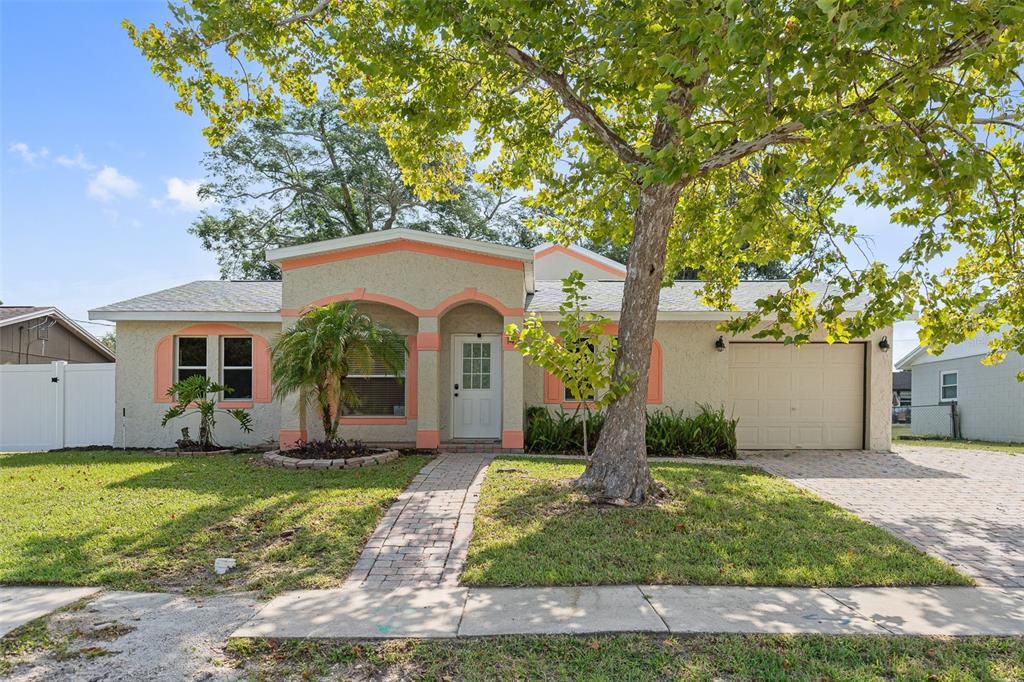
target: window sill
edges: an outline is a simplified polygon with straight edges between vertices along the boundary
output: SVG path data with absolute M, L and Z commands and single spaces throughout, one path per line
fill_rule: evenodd
M 404 416 L 400 417 L 390 416 L 347 416 L 341 418 L 339 423 L 345 425 L 403 425 L 408 423 L 408 417 Z
M 254 401 L 250 399 L 251 400 L 222 400 L 217 403 L 217 408 L 222 409 L 250 409 L 254 407 Z

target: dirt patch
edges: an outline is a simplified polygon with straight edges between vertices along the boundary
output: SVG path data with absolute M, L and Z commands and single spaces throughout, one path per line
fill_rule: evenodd
M 242 677 L 235 661 L 224 654 L 225 643 L 232 632 L 255 614 L 259 602 L 251 595 L 226 595 L 201 600 L 172 594 L 112 592 L 101 595 L 80 609 L 56 613 L 48 621 L 49 641 L 61 644 L 32 651 L 21 658 L 4 679 L 20 682 L 66 679 L 84 680 L 177 682 L 181 680 L 236 680 Z

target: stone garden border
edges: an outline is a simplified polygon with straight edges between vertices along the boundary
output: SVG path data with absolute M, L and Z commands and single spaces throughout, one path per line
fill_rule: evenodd
M 156 455 L 173 457 L 202 456 L 209 456 L 227 454 L 233 454 L 237 451 L 232 448 L 226 448 L 217 450 L 205 451 L 179 450 L 175 449 L 171 450 L 158 450 L 151 453 Z
M 399 450 L 390 450 L 360 457 L 328 459 L 306 459 L 287 456 L 277 449 L 263 454 L 262 458 L 265 463 L 271 466 L 289 469 L 335 470 L 340 469 L 351 469 L 382 464 L 396 460 L 400 455 Z

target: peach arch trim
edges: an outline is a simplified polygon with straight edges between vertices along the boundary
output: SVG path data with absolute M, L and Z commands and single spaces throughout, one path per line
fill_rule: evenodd
M 252 338 L 253 386 L 252 403 L 269 403 L 272 399 L 270 369 L 270 346 L 264 337 L 238 326 L 219 323 L 189 325 L 171 335 L 163 337 L 157 342 L 154 352 L 154 401 L 158 403 L 169 403 L 174 402 L 166 394 L 174 382 L 174 338 L 178 336 L 237 336 Z M 246 407 L 247 401 L 227 402 L 225 406 Z
M 595 259 L 583 254 L 578 253 L 564 246 L 555 244 L 535 254 L 535 260 L 540 259 L 552 253 L 562 253 L 599 269 L 615 276 L 625 278 L 627 272 L 623 269 L 615 268 Z
M 299 316 L 312 309 L 339 301 L 366 301 L 384 304 L 400 309 L 418 317 L 437 317 L 456 305 L 468 302 L 478 302 L 486 304 L 505 316 L 522 316 L 525 309 L 507 306 L 492 296 L 480 292 L 475 288 L 469 287 L 463 291 L 449 296 L 432 308 L 421 308 L 401 299 L 388 295 L 368 292 L 363 288 L 358 288 L 349 292 L 323 297 L 312 302 L 301 309 L 285 308 L 280 311 L 283 316 Z
M 394 241 L 327 253 L 289 259 L 280 263 L 281 270 L 288 270 L 397 251 L 406 251 L 478 263 L 515 270 L 524 270 L 523 261 L 459 250 L 454 248 L 402 239 Z

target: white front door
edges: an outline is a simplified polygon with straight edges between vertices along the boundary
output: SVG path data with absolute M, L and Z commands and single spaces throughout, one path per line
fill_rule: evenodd
M 499 438 L 501 434 L 501 352 L 500 335 L 463 335 L 457 334 L 452 336 L 452 375 L 451 380 L 453 400 L 453 438 Z

